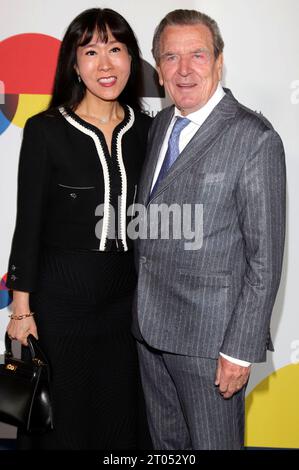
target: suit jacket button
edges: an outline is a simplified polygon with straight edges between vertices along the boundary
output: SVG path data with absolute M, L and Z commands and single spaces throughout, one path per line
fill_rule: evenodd
M 16 270 L 16 266 L 14 265 L 12 265 L 11 268 L 12 271 Z
M 74 200 L 77 196 L 77 194 L 75 193 L 70 193 L 70 195 Z
M 14 281 L 18 278 L 14 275 L 11 275 L 10 277 L 12 281 Z

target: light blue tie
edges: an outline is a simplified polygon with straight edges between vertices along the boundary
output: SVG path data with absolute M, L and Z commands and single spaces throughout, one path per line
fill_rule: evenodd
M 179 140 L 181 131 L 191 122 L 188 118 L 177 117 L 176 121 L 174 125 L 168 142 L 168 146 L 166 154 L 158 176 L 154 186 L 151 192 L 151 197 L 157 189 L 159 185 L 164 178 L 175 161 L 179 155 L 180 151 L 179 150 Z

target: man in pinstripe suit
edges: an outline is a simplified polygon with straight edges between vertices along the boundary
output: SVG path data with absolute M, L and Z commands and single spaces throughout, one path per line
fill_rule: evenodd
M 195 234 L 202 229 L 201 243 L 193 246 L 186 243 L 186 237 L 143 237 L 137 243 L 139 274 L 133 329 L 137 340 L 142 378 L 152 439 L 156 449 L 241 449 L 244 441 L 244 407 L 245 387 L 249 377 L 251 362 L 265 362 L 267 349 L 273 350 L 270 334 L 270 318 L 280 279 L 283 253 L 285 225 L 285 170 L 283 145 L 278 135 L 268 121 L 240 104 L 227 89 L 221 87 L 223 41 L 217 23 L 207 16 L 194 10 L 177 10 L 165 16 L 156 30 L 153 42 L 153 51 L 161 81 L 175 105 L 163 110 L 155 119 L 150 134 L 148 156 L 140 183 L 139 202 L 146 207 L 144 224 L 151 228 L 151 208 L 157 205 L 195 208 L 202 205 L 202 219 L 190 211 Z M 166 221 L 163 215 L 157 225 Z

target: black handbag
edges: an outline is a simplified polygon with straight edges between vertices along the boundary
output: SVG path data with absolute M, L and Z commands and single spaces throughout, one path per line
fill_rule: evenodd
M 33 335 L 29 335 L 27 339 L 28 343 L 29 356 L 29 360 L 15 358 L 12 353 L 11 344 L 11 340 L 6 332 L 5 339 L 5 345 L 4 364 L 0 364 L 0 421 L 19 427 L 30 433 L 41 433 L 53 428 L 53 420 L 49 386 L 50 380 L 50 371 L 48 362 L 36 339 Z

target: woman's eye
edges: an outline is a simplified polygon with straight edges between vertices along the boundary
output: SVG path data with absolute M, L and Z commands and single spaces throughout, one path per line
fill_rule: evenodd
M 90 50 L 86 52 L 86 55 L 91 56 L 95 55 L 97 53 L 93 50 Z
M 111 49 L 110 52 L 111 52 L 115 53 L 120 51 L 121 49 L 119 47 L 115 47 Z

